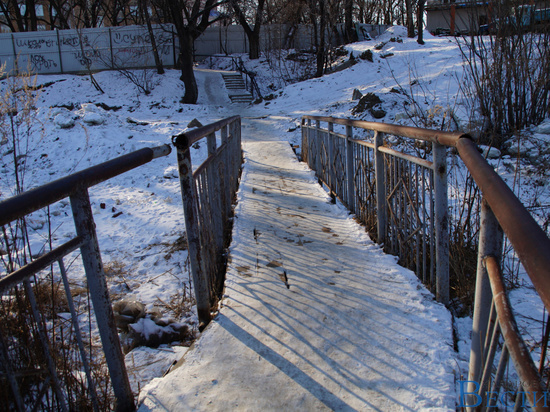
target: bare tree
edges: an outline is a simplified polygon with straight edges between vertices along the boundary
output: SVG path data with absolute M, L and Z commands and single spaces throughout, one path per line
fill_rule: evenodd
M 109 1 L 105 1 L 101 6 L 102 11 L 105 21 L 106 19 L 111 26 L 119 26 L 123 24 L 128 24 L 132 22 L 129 19 L 129 10 L 130 0 L 111 0 Z
M 23 3 L 19 2 L 16 0 L 0 1 L 0 11 L 1 9 L 5 21 L 1 23 L 8 26 L 12 32 L 18 32 L 37 31 L 38 21 L 36 13 L 35 0 L 27 0 Z
M 139 4 L 140 8 L 140 12 L 142 17 L 146 24 L 150 38 L 151 42 L 152 51 L 157 69 L 157 74 L 164 74 L 164 70 L 161 59 L 160 59 L 159 55 L 155 36 L 154 32 L 152 28 L 151 20 L 148 5 L 146 0 L 140 0 Z
M 517 23 L 511 23 L 512 4 L 500 6 L 495 12 L 491 35 L 485 36 L 471 35 L 458 45 L 467 44 L 461 48 L 469 77 L 466 83 L 470 85 L 472 95 L 476 96 L 480 111 L 484 119 L 481 135 L 482 141 L 500 147 L 512 136 L 529 125 L 537 125 L 545 119 L 550 111 L 550 73 L 547 68 L 550 64 L 550 23 L 545 22 L 538 25 L 535 19 L 517 19 Z
M 356 40 L 356 36 L 353 27 L 353 20 L 354 0 L 344 0 L 344 10 L 345 32 L 345 42 L 349 43 Z
M 405 0 L 405 4 L 406 18 L 405 18 L 407 30 L 407 36 L 412 39 L 415 35 L 415 30 L 413 17 L 414 13 L 413 8 L 413 0 Z
M 63 29 L 70 29 L 70 22 L 69 24 L 71 6 L 67 0 L 51 0 L 49 3 L 49 10 L 48 10 L 50 25 L 52 28 Z
M 15 20 L 17 24 L 15 17 L 15 12 L 11 7 L 13 2 L 8 1 L 6 2 L 0 1 L 0 10 L 4 17 L 4 21 L 0 20 L 0 24 L 6 25 L 9 29 L 13 32 L 17 31 L 13 21 Z M 17 8 L 18 12 L 19 10 L 18 6 Z M 20 11 L 19 14 L 20 17 Z
M 220 1 L 214 0 L 156 0 L 157 12 L 161 12 L 166 20 L 174 24 L 178 37 L 180 46 L 179 63 L 182 72 L 181 79 L 185 86 L 185 94 L 182 99 L 182 103 L 195 104 L 198 98 L 198 89 L 193 71 L 194 59 L 194 41 L 205 31 L 208 26 L 224 17 L 220 16 L 211 20 L 210 17 L 210 12 L 225 2 L 225 0 Z
M 326 55 L 326 0 L 308 0 L 309 15 L 310 23 L 312 24 L 316 58 L 316 66 L 315 77 L 321 77 L 324 72 L 324 67 Z
M 240 25 L 242 26 L 249 41 L 249 59 L 258 59 L 260 55 L 260 30 L 263 20 L 265 0 L 260 0 L 254 5 L 241 0 L 230 0 L 231 6 Z M 254 25 L 252 28 L 249 24 L 249 19 L 247 15 L 251 13 L 253 8 L 255 11 L 254 15 L 249 18 L 254 20 Z

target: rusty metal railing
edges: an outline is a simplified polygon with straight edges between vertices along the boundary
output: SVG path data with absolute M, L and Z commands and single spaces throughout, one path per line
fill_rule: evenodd
M 329 117 L 304 116 L 302 124 L 302 157 L 316 172 L 318 177 L 367 227 L 377 242 L 383 244 L 386 251 L 398 256 L 402 265 L 411 268 L 424 283 L 436 294 L 438 302 L 449 303 L 449 250 L 447 196 L 447 171 L 445 147 L 461 138 L 460 134 Z M 401 136 L 431 142 L 433 155 L 431 160 L 420 158 L 396 151 L 384 145 L 384 135 Z M 354 130 L 367 130 L 375 132 L 371 142 L 354 138 Z M 339 133 L 335 131 L 334 125 L 345 126 L 345 133 Z M 326 129 L 320 126 L 326 123 Z
M 528 401 L 534 410 L 546 410 L 548 390 L 542 379 L 550 329 L 547 325 L 538 369 L 529 353 L 518 329 L 505 290 L 500 269 L 502 256 L 503 234 L 507 236 L 537 292 L 546 311 L 550 313 L 550 240 L 512 191 L 482 156 L 469 135 L 377 123 L 327 117 L 304 116 L 302 122 L 302 158 L 315 170 L 318 177 L 371 230 L 378 241 L 383 242 L 386 249 L 402 257 L 410 248 L 406 243 L 428 242 L 430 246 L 416 247 L 416 273 L 423 279 L 423 273 L 418 271 L 418 261 L 429 261 L 434 254 L 430 251 L 435 238 L 435 260 L 436 292 L 438 300 L 446 303 L 448 296 L 448 226 L 445 147 L 456 147 L 460 156 L 483 195 L 480 217 L 480 227 L 470 362 L 468 376 L 468 390 L 464 406 L 469 409 L 484 410 L 492 407 L 502 385 L 503 374 L 511 359 L 519 378 L 520 388 L 517 392 L 516 407 Z M 384 147 L 384 138 L 388 135 L 432 142 L 432 160 L 416 158 Z M 356 130 L 368 130 L 374 134 L 372 143 L 353 138 Z M 336 133 L 333 128 L 336 124 L 345 126 L 345 133 Z M 397 248 L 391 242 L 392 231 L 402 233 L 396 236 Z
M 503 234 L 507 236 L 530 279 L 547 312 L 550 312 L 550 240 L 513 192 L 484 159 L 472 141 L 461 139 L 455 144 L 460 156 L 483 194 L 474 308 L 474 315 L 472 331 L 472 343 L 468 379 L 468 393 L 478 396 L 470 395 L 467 405 L 476 410 L 485 410 L 492 407 L 492 398 L 479 397 L 492 381 L 492 392 L 499 392 L 503 370 L 511 357 L 519 378 L 520 386 L 516 398 L 516 408 L 521 408 L 529 403 L 534 410 L 548 410 L 546 397 L 550 380 L 544 386 L 542 376 L 545 366 L 545 355 L 548 339 L 542 345 L 538 369 L 526 348 L 516 326 L 513 314 L 509 309 L 510 305 L 502 294 L 504 290 L 501 280 L 500 268 L 502 257 Z M 499 335 L 503 338 L 502 349 L 497 357 L 495 346 L 498 344 Z M 498 365 L 496 372 L 492 370 L 498 358 Z M 547 337 L 550 330 L 547 325 L 545 333 Z M 538 401 L 535 400 L 537 390 L 539 395 Z M 543 394 L 538 388 L 546 388 Z
M 135 410 L 135 404 L 126 369 L 110 300 L 97 239 L 88 190 L 92 186 L 170 153 L 170 145 L 143 149 L 76 173 L 0 202 L 0 225 L 3 229 L 4 239 L 12 223 L 36 211 L 69 197 L 75 226 L 76 236 L 0 279 L 1 312 L 0 329 L 0 377 L 6 390 L 11 390 L 13 403 L 7 406 L 9 410 L 36 410 L 45 408 L 43 399 L 47 398 L 52 410 L 75 410 L 85 407 L 100 410 L 96 373 L 92 363 L 97 357 L 90 342 L 85 344 L 63 257 L 80 248 L 90 298 L 92 302 L 113 393 L 116 399 L 116 410 L 123 411 Z M 40 293 L 41 271 L 57 263 L 63 286 L 62 296 L 66 301 L 70 319 L 67 326 L 56 327 L 52 317 L 57 318 L 57 314 L 45 313 L 36 295 Z M 67 359 L 81 358 L 76 369 L 60 377 L 59 370 L 59 351 L 74 350 L 79 355 L 69 354 Z M 7 324 L 17 321 L 13 316 L 16 311 L 21 311 L 26 318 L 21 324 L 21 334 L 16 338 L 5 334 Z M 30 345 L 25 349 L 29 359 L 12 358 L 19 345 Z M 7 254 L 11 253 L 7 240 L 3 246 L 8 246 Z M 86 407 L 84 400 L 91 401 Z M 37 379 L 29 381 L 31 376 Z
M 190 263 L 197 303 L 197 309 L 201 330 L 211 320 L 211 313 L 223 285 L 228 243 L 230 237 L 232 214 L 232 204 L 238 188 L 242 160 L 241 141 L 241 125 L 239 116 L 234 116 L 178 135 L 173 137 L 173 142 L 177 150 L 178 162 L 187 234 Z M 205 137 L 208 150 L 208 157 L 194 172 L 191 160 L 190 147 Z M 219 130 L 220 144 L 218 147 L 216 134 Z

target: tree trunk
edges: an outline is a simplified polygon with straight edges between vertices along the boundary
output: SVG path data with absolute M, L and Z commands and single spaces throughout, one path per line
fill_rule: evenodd
M 180 34 L 180 61 L 182 74 L 180 78 L 185 86 L 185 93 L 181 101 L 182 103 L 189 104 L 196 104 L 198 97 L 198 89 L 194 73 L 194 62 L 193 55 L 194 39 L 192 33 L 186 30 Z
M 316 56 L 316 72 L 315 77 L 321 77 L 324 72 L 325 59 L 326 35 L 326 19 L 325 0 L 320 0 L 319 3 L 320 25 L 318 34 L 319 36 L 319 42 L 317 47 Z
M 260 35 L 259 31 L 254 30 L 248 35 L 249 45 L 249 57 L 251 60 L 258 59 L 260 56 Z
M 35 1 L 33 0 L 27 0 L 26 4 L 28 16 L 29 16 L 30 23 L 27 27 L 29 31 L 37 31 L 37 21 L 36 8 Z
M 249 58 L 252 60 L 260 58 L 260 28 L 261 28 L 263 12 L 265 4 L 265 0 L 259 0 L 258 3 L 253 30 L 250 26 L 244 13 L 236 0 L 232 0 L 231 4 L 239 22 L 245 32 L 249 41 Z
M 152 51 L 154 58 L 158 74 L 161 75 L 165 73 L 158 51 L 154 32 L 152 28 L 149 12 L 147 8 L 147 3 L 145 0 L 141 0 L 141 7 L 144 18 L 145 19 L 148 31 L 151 41 Z
M 23 21 L 23 17 L 21 14 L 20 10 L 19 5 L 16 0 L 12 0 L 11 3 L 12 12 L 14 13 L 16 24 L 17 22 L 17 31 L 22 32 L 27 31 L 27 29 Z
M 345 3 L 345 42 L 350 43 L 357 40 L 355 31 L 353 29 L 353 4 L 354 4 L 353 0 L 346 0 Z
M 423 35 L 423 19 L 425 4 L 425 0 L 419 0 L 418 2 L 417 27 L 418 32 L 418 36 L 417 40 L 418 44 L 422 45 L 424 44 Z
M 406 16 L 407 36 L 412 39 L 415 35 L 415 31 L 413 17 L 413 9 L 412 0 L 407 0 L 405 1 L 406 11 Z

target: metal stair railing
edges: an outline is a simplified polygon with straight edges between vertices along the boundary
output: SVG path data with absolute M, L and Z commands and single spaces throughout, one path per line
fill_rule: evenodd
M 245 81 L 245 89 L 250 91 L 251 95 L 253 100 L 255 95 L 259 98 L 263 98 L 259 87 L 255 79 L 256 73 L 250 71 L 245 67 L 241 57 L 232 57 L 233 65 L 234 69 L 245 75 L 244 77 Z

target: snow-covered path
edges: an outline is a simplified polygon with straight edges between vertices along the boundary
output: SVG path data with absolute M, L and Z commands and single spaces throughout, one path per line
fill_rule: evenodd
M 140 411 L 159 410 L 179 411 L 196 410 L 285 410 L 289 411 L 338 410 L 455 410 L 455 400 L 451 317 L 445 308 L 435 302 L 413 274 L 397 265 L 394 257 L 385 255 L 343 208 L 333 204 L 306 166 L 296 160 L 288 142 L 273 140 L 272 118 L 243 119 L 245 162 L 239 196 L 224 298 L 218 315 L 183 359 L 180 366 L 165 377 L 153 380 L 142 392 Z

